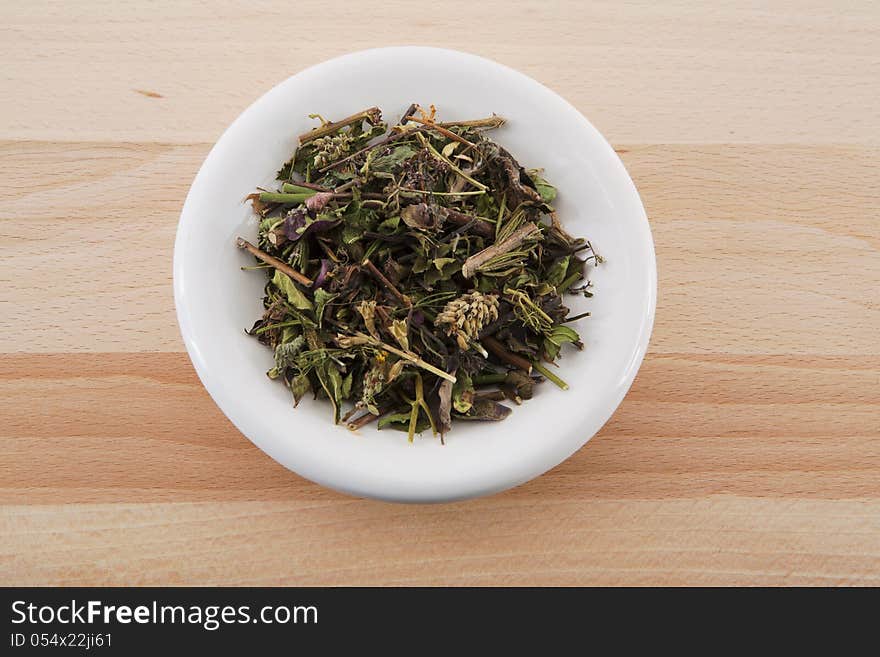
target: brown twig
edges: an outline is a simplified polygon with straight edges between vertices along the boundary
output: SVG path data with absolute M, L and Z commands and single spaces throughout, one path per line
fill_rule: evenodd
M 367 257 L 362 263 L 362 267 L 365 267 L 370 274 L 378 281 L 384 285 L 397 299 L 407 307 L 411 307 L 412 303 L 408 296 L 404 295 Z
M 438 122 L 437 125 L 445 128 L 456 127 L 472 127 L 477 128 L 481 127 L 492 128 L 497 128 L 503 126 L 507 120 L 502 117 L 493 114 L 493 116 L 480 119 L 458 121 Z
M 392 319 L 385 307 L 381 305 L 377 305 L 375 309 L 376 313 L 380 318 L 382 322 L 382 328 L 386 328 L 386 327 L 391 325 Z
M 470 148 L 475 148 L 474 144 L 466 139 L 447 129 L 441 125 L 431 120 L 413 116 L 409 116 L 407 121 L 413 121 L 421 124 L 425 126 L 429 129 L 435 130 L 439 133 Z
M 454 210 L 448 210 L 446 214 L 446 220 L 455 225 L 461 227 L 470 225 L 473 232 L 484 237 L 493 237 L 495 233 L 495 229 L 493 225 L 488 222 L 483 220 L 478 217 L 474 217 Z
M 374 415 L 368 412 L 365 414 L 347 423 L 347 428 L 353 431 L 357 430 L 377 419 L 385 415 L 393 409 L 389 408 L 387 409 L 379 409 L 379 415 Z
M 532 364 L 526 359 L 510 352 L 495 338 L 487 335 L 480 340 L 486 349 L 503 361 L 524 371 L 528 374 L 531 374 L 532 368 Z
M 361 408 L 356 405 L 347 412 L 342 416 L 341 421 L 342 422 L 347 424 L 350 419 L 357 413 L 362 410 Z
M 238 237 L 236 241 L 238 248 L 244 249 L 262 261 L 280 271 L 301 284 L 308 287 L 313 286 L 313 281 L 299 272 L 295 270 L 286 263 L 264 252 L 243 238 Z
M 400 119 L 397 125 L 402 125 L 406 123 L 408 119 L 412 116 L 419 107 L 417 103 L 412 103 L 403 114 Z
M 533 223 L 529 222 L 518 229 L 507 238 L 469 257 L 462 266 L 461 274 L 466 278 L 470 278 L 483 265 L 496 256 L 509 252 L 515 249 L 525 241 L 536 234 L 540 234 L 540 229 Z
M 320 137 L 327 135 L 341 128 L 367 119 L 373 125 L 381 121 L 381 110 L 377 107 L 371 107 L 360 112 L 335 122 L 329 122 L 298 137 L 299 143 L 302 145 Z

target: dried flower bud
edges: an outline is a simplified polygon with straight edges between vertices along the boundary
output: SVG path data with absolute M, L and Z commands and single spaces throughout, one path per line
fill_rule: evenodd
M 363 301 L 356 306 L 357 311 L 363 317 L 365 325 L 370 335 L 378 339 L 379 337 L 375 324 L 376 301 L 371 300 L 369 301 Z
M 333 192 L 319 192 L 305 200 L 306 206 L 310 211 L 318 212 L 324 208 L 334 197 Z
M 390 332 L 405 351 L 409 351 L 408 330 L 408 326 L 406 320 L 394 320 L 390 328 Z
M 315 168 L 320 168 L 342 157 L 349 152 L 351 144 L 355 139 L 347 133 L 339 133 L 335 135 L 329 135 L 315 139 L 312 143 L 316 150 L 313 162 Z
M 398 377 L 402 372 L 407 362 L 403 360 L 398 360 L 393 364 L 389 370 L 387 378 L 389 383 Z
M 489 323 L 498 318 L 498 296 L 490 294 L 483 294 L 478 291 L 474 291 L 463 295 L 447 303 L 443 310 L 437 317 L 437 325 L 446 325 L 447 336 L 462 332 L 472 339 L 478 338 L 480 331 Z
M 352 347 L 366 344 L 370 342 L 370 338 L 362 335 L 348 336 L 338 333 L 335 341 L 340 348 L 347 349 Z

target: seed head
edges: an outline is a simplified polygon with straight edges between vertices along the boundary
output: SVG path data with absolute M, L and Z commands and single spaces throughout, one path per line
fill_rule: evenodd
M 463 334 L 472 339 L 477 339 L 481 330 L 487 325 L 498 318 L 498 296 L 490 294 L 483 294 L 478 291 L 474 291 L 463 295 L 447 303 L 442 312 L 437 316 L 436 323 L 440 325 L 445 325 L 447 335 Z M 462 340 L 458 340 L 461 345 Z
M 313 140 L 313 144 L 316 149 L 316 153 L 314 157 L 314 168 L 320 168 L 338 159 L 350 151 L 351 143 L 355 140 L 347 133 L 341 133 L 334 135 L 330 135 Z

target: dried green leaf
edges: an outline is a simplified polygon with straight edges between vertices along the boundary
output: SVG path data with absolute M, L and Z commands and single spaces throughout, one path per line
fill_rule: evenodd
M 560 285 L 565 279 L 569 266 L 570 256 L 566 255 L 557 259 L 547 272 L 545 279 L 546 283 L 555 287 Z
M 453 408 L 460 413 L 465 413 L 470 410 L 473 404 L 475 392 L 473 383 L 471 377 L 463 373 L 458 373 L 452 392 Z
M 531 399 L 533 396 L 535 382 L 530 376 L 521 370 L 516 369 L 508 372 L 505 379 L 504 383 L 515 391 L 517 395 L 523 399 Z
M 401 218 L 399 214 L 393 216 L 386 219 L 377 225 L 377 232 L 388 233 L 393 233 L 399 226 Z
M 408 144 L 393 147 L 389 154 L 374 158 L 370 164 L 370 171 L 390 173 L 400 166 L 407 160 L 415 155 L 418 151 L 412 146 Z
M 442 257 L 440 258 L 436 258 L 432 261 L 434 265 L 437 270 L 442 272 L 445 266 L 458 262 L 455 258 Z
M 551 204 L 555 199 L 557 195 L 557 189 L 542 177 L 540 170 L 530 170 L 528 173 L 536 188 L 541 199 L 544 203 Z
M 307 375 L 303 374 L 292 379 L 290 386 L 294 401 L 294 406 L 296 407 L 304 395 L 311 390 L 311 384 Z
M 510 408 L 490 399 L 475 399 L 471 408 L 465 413 L 456 417 L 465 420 L 500 421 L 506 418 L 511 412 Z
M 436 230 L 442 221 L 441 216 L 425 203 L 419 203 L 404 207 L 401 212 L 401 217 L 405 224 L 413 228 L 421 230 Z
M 333 362 L 328 360 L 324 360 L 314 369 L 323 389 L 326 393 L 331 402 L 333 408 L 334 424 L 338 424 L 341 413 L 341 405 L 344 398 L 342 394 L 342 388 L 343 386 L 341 374 Z
M 272 280 L 272 282 L 284 295 L 293 307 L 300 310 L 313 310 L 314 307 L 312 303 L 306 296 L 296 285 L 292 279 L 280 271 L 276 270 Z
M 551 360 L 555 360 L 558 356 L 562 344 L 569 343 L 580 344 L 579 336 L 577 332 L 569 327 L 564 325 L 558 325 L 553 327 L 545 337 L 543 345 L 545 352 Z
M 324 310 L 327 304 L 339 296 L 339 293 L 335 294 L 328 292 L 321 287 L 314 292 L 315 311 L 318 327 L 321 327 Z
M 340 391 L 340 398 L 346 400 L 351 398 L 352 389 L 353 383 L 353 372 L 349 372 L 342 380 L 342 383 Z
M 411 416 L 411 414 L 408 410 L 407 412 L 394 413 L 386 415 L 380 418 L 378 422 L 378 428 L 382 429 L 388 425 L 397 424 L 405 425 L 402 428 L 404 431 L 409 424 Z

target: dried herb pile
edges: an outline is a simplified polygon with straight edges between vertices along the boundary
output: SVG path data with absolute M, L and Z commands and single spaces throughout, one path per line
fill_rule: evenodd
M 590 294 L 585 268 L 601 261 L 587 240 L 570 236 L 561 226 L 552 205 L 557 191 L 535 170 L 527 170 L 485 133 L 505 123 L 500 117 L 445 123 L 413 104 L 390 130 L 375 107 L 336 122 L 321 120 L 321 126 L 299 137 L 299 148 L 277 174 L 278 190 L 262 190 L 248 196 L 259 219 L 259 239 L 256 246 L 239 237 L 238 246 L 254 254 L 269 278 L 265 288 L 264 314 L 248 332 L 274 352 L 275 365 L 267 374 L 290 387 L 295 405 L 308 393 L 330 400 L 334 420 L 356 429 L 379 417 L 378 427 L 395 426 L 413 435 L 428 428 L 442 437 L 456 420 L 503 420 L 512 410 L 501 402 L 531 399 L 535 384 L 547 379 L 564 389 L 569 387 L 548 368 L 561 354 L 564 345 L 584 348 L 571 323 L 589 313 L 572 317 L 563 302 L 563 294 Z

